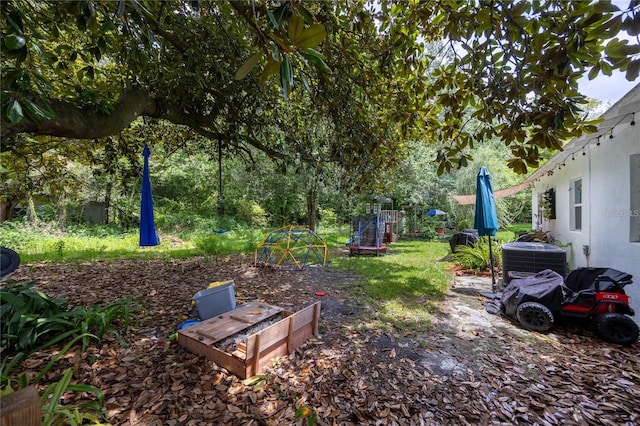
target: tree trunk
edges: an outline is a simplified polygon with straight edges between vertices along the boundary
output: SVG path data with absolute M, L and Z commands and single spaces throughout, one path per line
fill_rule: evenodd
M 109 180 L 106 186 L 106 191 L 104 200 L 105 208 L 104 221 L 103 221 L 105 225 L 109 224 L 110 203 L 111 199 L 111 195 L 113 183 L 112 179 L 109 179 Z
M 10 200 L 6 201 L 0 201 L 0 223 L 13 219 L 13 213 L 16 206 L 17 202 Z
M 28 212 L 27 216 L 30 222 L 34 225 L 38 223 L 38 218 L 33 198 L 29 194 L 28 203 Z
M 57 213 L 58 211 L 57 218 L 57 226 L 59 227 L 63 227 L 66 225 L 67 213 L 67 209 L 66 204 L 58 200 L 57 205 Z
M 313 190 L 308 190 L 306 199 L 307 203 L 308 226 L 310 230 L 316 232 L 317 222 L 317 191 Z

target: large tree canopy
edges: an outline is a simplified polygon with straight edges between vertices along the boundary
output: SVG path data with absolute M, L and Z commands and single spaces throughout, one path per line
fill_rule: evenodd
M 89 141 L 120 133 L 139 117 L 167 120 L 246 154 L 255 147 L 275 159 L 291 159 L 296 153 L 307 162 L 336 161 L 353 176 L 369 178 L 407 154 L 406 139 L 418 139 L 439 146 L 440 172 L 466 164 L 472 146 L 497 136 L 511 149 L 510 167 L 519 172 L 536 165 L 543 149 L 560 149 L 564 140 L 593 129 L 592 124 L 584 122 L 580 107 L 586 100 L 578 91 L 578 78 L 623 70 L 630 81 L 637 78 L 639 70 L 640 1 L 634 0 L 623 10 L 607 1 L 524 0 L 518 1 L 398 0 L 360 1 L 206 1 L 86 0 L 74 1 L 12 0 L 2 2 L 2 149 L 19 149 L 13 142 L 20 133 L 65 137 Z M 315 137 L 310 123 L 322 125 L 323 138 Z

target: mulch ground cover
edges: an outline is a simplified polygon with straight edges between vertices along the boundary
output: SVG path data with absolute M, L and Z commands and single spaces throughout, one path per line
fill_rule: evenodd
M 123 347 L 111 336 L 82 353 L 78 349 L 60 361 L 46 379 L 49 383 L 58 379 L 66 368 L 73 367 L 75 382 L 93 384 L 105 393 L 106 421 L 113 425 L 269 425 L 307 424 L 312 417 L 321 425 L 436 425 L 529 424 L 552 425 L 640 425 L 640 343 L 625 348 L 599 341 L 587 328 L 561 324 L 547 335 L 525 331 L 499 316 L 487 314 L 476 291 L 457 288 L 455 282 L 429 332 L 414 336 L 362 327 L 376 315 L 376 307 L 365 306 L 350 298 L 345 290 L 358 278 L 330 267 L 299 272 L 278 272 L 253 266 L 251 256 L 232 257 L 102 262 L 66 265 L 54 264 L 23 265 L 10 277 L 14 280 L 35 280 L 38 288 L 51 297 L 65 297 L 73 304 L 109 303 L 129 295 L 142 304 L 137 323 L 131 326 L 125 338 L 129 347 Z M 260 377 L 243 381 L 205 358 L 186 351 L 170 337 L 193 309 L 192 296 L 212 282 L 233 279 L 238 303 L 254 299 L 295 312 L 320 299 L 322 303 L 319 335 L 310 339 L 291 356 L 276 360 Z M 23 370 L 36 374 L 51 357 L 53 350 L 36 354 L 24 363 Z M 67 395 L 70 401 L 79 396 Z

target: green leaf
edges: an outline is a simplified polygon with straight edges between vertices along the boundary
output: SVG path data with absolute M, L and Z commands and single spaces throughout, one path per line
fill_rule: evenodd
M 303 419 L 309 416 L 312 412 L 312 410 L 308 407 L 301 407 L 294 412 L 294 416 L 297 418 L 301 418 Z
M 280 62 L 276 61 L 275 61 L 270 57 L 268 57 L 267 64 L 266 64 L 262 73 L 260 77 L 259 82 L 260 84 L 264 84 L 269 77 L 279 71 L 280 66 Z
M 626 73 L 626 79 L 629 81 L 635 81 L 638 76 L 640 72 L 640 60 L 634 60 L 629 63 Z
M 22 18 L 19 14 L 14 12 L 15 13 L 8 14 L 3 16 L 6 20 L 6 21 L 10 26 L 14 28 L 14 30 L 20 34 L 24 33 Z
M 293 74 L 289 56 L 288 54 L 283 54 L 283 57 L 280 69 L 281 69 L 281 74 L 288 85 L 291 86 L 293 85 Z
M 278 20 L 277 20 L 275 16 L 272 12 L 271 10 L 267 10 L 267 14 L 269 18 L 270 22 L 274 28 L 278 28 L 279 26 Z
M 97 46 L 93 46 L 88 49 L 89 51 L 94 57 L 97 61 L 100 61 L 101 57 L 101 51 L 99 47 Z
M 288 36 L 291 41 L 295 40 L 300 37 L 304 30 L 304 22 L 302 18 L 297 14 L 293 14 L 290 19 L 288 27 Z
M 320 52 L 312 48 L 301 48 L 300 51 L 303 55 L 312 55 L 317 57 L 323 60 L 327 58 Z
M 287 54 L 283 54 L 283 58 L 280 67 L 280 73 L 281 85 L 283 92 L 283 98 L 288 101 L 288 94 L 292 79 L 292 74 L 290 62 Z
M 313 48 L 318 46 L 326 37 L 326 30 L 324 26 L 320 24 L 314 24 L 306 29 L 293 41 L 296 46 L 300 48 Z
M 323 59 L 323 56 L 313 49 L 308 48 L 306 49 L 301 49 L 300 52 L 301 55 L 318 68 L 325 72 L 332 73 L 330 68 Z
M 267 375 L 255 375 L 243 380 L 243 385 L 250 386 L 252 386 L 260 382 L 265 381 L 267 380 L 269 376 Z
M 26 114 L 29 119 L 35 123 L 39 122 L 43 119 L 51 119 L 55 117 L 52 110 L 42 108 L 37 104 L 30 99 L 23 99 L 22 102 L 24 105 L 24 109 Z
M 250 57 L 237 71 L 234 78 L 237 80 L 241 80 L 245 78 L 252 70 L 257 64 L 263 56 L 263 52 L 257 52 Z
M 24 116 L 22 108 L 20 104 L 16 99 L 10 105 L 7 111 L 6 115 L 10 122 L 14 123 L 18 123 L 23 120 Z
M 85 73 L 85 75 L 92 79 L 94 78 L 94 68 L 91 66 L 86 66 L 88 67 L 84 67 L 83 70 Z
M 297 2 L 293 4 L 293 6 L 297 12 L 303 16 L 304 20 L 307 24 L 310 24 L 314 21 L 313 16 L 301 3 Z
M 125 10 L 125 6 L 126 0 L 119 0 L 118 3 L 117 11 L 116 12 L 116 16 L 121 16 L 123 15 Z
M 104 394 L 100 389 L 90 385 L 86 384 L 69 384 L 67 388 L 70 391 L 82 393 L 90 393 L 94 394 L 97 398 L 100 405 L 104 399 Z
M 591 6 L 595 12 L 617 12 L 621 10 L 615 5 L 610 2 L 597 1 L 596 3 Z
M 308 425 L 309 426 L 314 426 L 317 422 L 318 417 L 318 413 L 316 412 L 314 412 L 309 418 L 307 423 Z
M 44 406 L 50 398 L 51 401 L 47 408 L 45 416 L 46 417 L 53 415 L 55 409 L 61 397 L 65 391 L 71 380 L 72 376 L 72 370 L 69 368 L 64 371 L 62 379 L 58 382 L 50 385 L 41 396 L 41 404 Z
M 18 50 L 22 48 L 26 45 L 26 41 L 25 37 L 12 34 L 6 37 L 5 36 L 4 42 L 5 46 L 10 50 Z
M 442 22 L 446 17 L 446 14 L 443 12 L 439 14 L 433 19 L 433 25 L 436 26 Z
M 311 88 L 309 84 L 307 79 L 304 74 L 301 74 L 300 77 L 306 90 L 309 91 L 311 91 Z

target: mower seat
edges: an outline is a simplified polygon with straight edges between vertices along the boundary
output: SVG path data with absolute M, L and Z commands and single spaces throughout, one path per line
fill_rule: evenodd
M 632 276 L 627 273 L 610 268 L 599 268 L 586 267 L 582 268 L 577 268 L 568 275 L 565 280 L 565 286 L 569 288 L 573 293 L 578 293 L 584 290 L 596 291 L 596 285 L 600 291 L 606 291 L 613 292 L 620 291 L 626 285 L 632 283 Z

